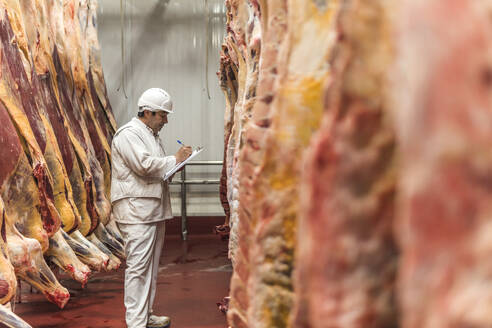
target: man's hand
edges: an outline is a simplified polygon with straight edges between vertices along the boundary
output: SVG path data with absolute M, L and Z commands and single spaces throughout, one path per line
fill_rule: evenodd
M 177 163 L 178 163 L 182 162 L 192 154 L 192 148 L 189 146 L 183 146 L 177 151 L 175 155 Z

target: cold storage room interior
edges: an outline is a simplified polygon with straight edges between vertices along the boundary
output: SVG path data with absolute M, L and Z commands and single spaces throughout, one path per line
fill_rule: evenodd
M 486 258 L 492 251 L 492 169 L 492 1 L 440 0 L 119 0 L 0 0 L 0 194 L 0 326 L 52 328 L 161 327 L 188 328 L 319 328 L 332 327 L 415 328 L 492 327 L 492 271 Z M 198 148 L 202 150 L 169 179 L 164 174 Z

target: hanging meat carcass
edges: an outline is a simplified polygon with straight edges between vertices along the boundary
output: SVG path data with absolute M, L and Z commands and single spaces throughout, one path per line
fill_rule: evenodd
M 242 126 L 247 123 L 251 109 L 255 99 L 257 76 L 257 70 L 259 46 L 259 37 L 254 35 L 259 29 L 258 14 L 250 2 L 233 0 L 227 1 L 228 7 L 231 11 L 228 23 L 228 35 L 225 41 L 225 46 L 230 57 L 238 69 L 237 76 L 237 101 L 226 115 L 226 119 L 231 120 L 226 123 L 230 125 L 230 132 L 228 134 L 229 127 L 225 126 L 228 137 L 225 148 L 225 170 L 227 177 L 227 197 L 230 208 L 230 224 L 231 230 L 229 244 L 229 256 L 234 263 L 235 253 L 238 247 L 238 216 L 239 194 L 238 189 L 239 165 L 238 158 L 242 135 Z
M 272 22 L 267 19 L 273 16 L 282 22 L 282 15 L 277 11 L 271 16 L 259 14 L 265 7 L 259 7 L 257 3 L 252 3 L 254 10 L 244 11 L 249 14 L 254 14 L 254 17 L 240 19 L 239 9 L 235 12 L 232 7 L 237 7 L 239 3 L 228 3 L 228 27 L 229 35 L 223 48 L 221 82 L 226 98 L 226 142 L 224 164 L 226 170 L 228 183 L 221 187 L 228 191 L 228 196 L 231 201 L 234 193 L 235 203 L 231 203 L 231 224 L 232 228 L 229 246 L 230 256 L 234 264 L 234 272 L 231 282 L 231 304 L 228 311 L 229 321 L 236 327 L 242 327 L 247 325 L 247 313 L 249 306 L 248 285 L 249 273 L 249 250 L 247 246 L 252 232 L 253 221 L 248 203 L 244 207 L 238 208 L 238 197 L 244 203 L 252 191 L 250 182 L 255 168 L 259 165 L 257 156 L 258 150 L 258 142 L 251 142 L 250 135 L 257 123 L 255 114 L 256 110 L 251 111 L 268 91 L 268 86 L 263 68 L 268 61 L 260 61 L 260 56 L 264 55 L 265 47 L 264 41 L 267 35 L 271 30 L 265 25 Z M 237 44 L 243 37 L 243 30 L 251 31 L 248 36 L 249 42 L 244 44 Z M 241 194 L 237 188 L 239 173 L 239 165 L 241 165 L 241 175 L 246 178 L 241 180 Z M 282 28 L 276 29 L 281 23 L 273 28 L 280 38 L 282 37 Z M 237 142 L 237 138 L 244 138 L 245 142 Z M 245 131 L 243 136 L 240 130 L 243 125 Z M 249 27 L 240 25 L 249 21 Z M 250 116 L 253 116 L 252 123 L 248 124 Z M 240 59 L 246 54 L 247 61 Z M 276 3 L 269 8 L 278 8 Z M 263 32 L 261 26 L 267 27 Z M 270 72 L 275 68 L 270 66 Z M 239 144 L 244 148 L 239 150 Z M 224 175 L 221 180 L 226 180 Z M 260 45 L 260 37 L 263 43 Z M 236 183 L 236 189 L 232 186 Z
M 103 134 L 109 144 L 111 144 L 112 136 L 116 130 L 116 122 L 112 112 L 107 93 L 100 57 L 100 49 L 97 37 L 97 19 L 96 15 L 97 5 L 97 0 L 85 0 L 80 2 L 80 6 L 79 13 L 85 15 L 80 15 L 80 24 L 82 27 L 82 43 L 87 46 L 87 58 L 88 66 L 86 69 L 87 82 L 90 89 L 91 98 L 94 108 L 94 114 Z M 112 252 L 120 258 L 124 260 L 123 240 L 112 215 L 107 221 L 103 221 L 104 225 L 100 227 L 95 231 L 96 235 Z M 107 198 L 109 199 L 110 191 L 110 178 L 109 174 L 105 174 L 105 189 Z M 103 157 L 108 154 L 101 152 L 99 157 Z M 84 12 L 86 7 L 87 13 Z
M 0 257 L 0 301 L 5 304 L 12 296 L 16 287 L 12 272 L 38 289 L 51 301 L 63 308 L 69 297 L 67 290 L 60 285 L 44 261 L 43 254 L 82 283 L 86 283 L 90 271 L 77 257 L 97 270 L 107 268 L 110 256 L 112 267 L 118 267 L 120 262 L 114 254 L 124 257 L 122 245 L 116 240 L 120 237 L 117 231 L 108 231 L 104 224 L 111 227 L 108 203 L 104 186 L 109 180 L 109 142 L 115 127 L 105 88 L 101 69 L 95 53 L 98 49 L 94 22 L 84 30 L 87 40 L 82 40 L 77 25 L 78 14 L 84 15 L 73 1 L 21 0 L 1 0 L 0 5 L 0 115 L 3 123 L 0 129 L 0 144 L 3 160 L 0 169 L 0 183 L 2 222 L 2 237 L 7 247 Z M 92 74 L 91 65 L 81 65 L 80 49 L 84 46 L 81 42 L 89 42 L 91 47 L 85 58 L 96 58 Z M 88 5 L 86 16 L 95 19 L 95 1 Z M 85 235 L 97 242 L 107 255 L 87 240 Z M 76 33 L 72 41 L 66 36 L 71 26 Z M 2 322 L 9 325 L 11 319 L 6 312 Z M 58 45 L 62 50 L 62 57 L 58 56 Z M 97 239 L 96 232 L 104 244 Z
M 111 145 L 112 136 L 116 129 L 116 123 L 109 103 L 102 70 L 102 66 L 100 58 L 100 49 L 97 37 L 97 17 L 96 12 L 98 3 L 94 0 L 81 0 L 79 8 L 79 20 L 81 28 L 81 43 L 84 44 L 87 52 L 84 56 L 87 63 L 86 71 L 87 81 L 90 91 L 92 102 L 95 108 L 94 114 L 104 136 Z
M 85 157 L 88 162 L 91 175 L 94 179 L 96 201 L 95 201 L 98 219 L 102 224 L 101 226 L 96 225 L 89 230 L 81 232 L 94 242 L 98 243 L 96 235 L 98 235 L 109 249 L 117 251 L 120 257 L 124 257 L 122 245 L 105 228 L 110 219 L 110 207 L 106 191 L 109 187 L 109 171 L 109 158 L 110 152 L 108 140 L 105 136 L 95 117 L 95 108 L 92 101 L 90 89 L 86 77 L 88 73 L 86 72 L 88 57 L 87 52 L 79 52 L 81 41 L 80 23 L 76 14 L 78 10 L 78 1 L 65 1 L 53 6 L 53 15 L 58 17 L 63 13 L 63 26 L 57 26 L 57 35 L 64 37 L 59 42 L 65 44 L 61 47 L 66 58 L 60 57 L 61 69 L 69 76 L 73 76 L 73 79 L 68 81 L 72 87 L 72 91 L 75 97 L 68 98 L 67 84 L 59 84 L 62 100 L 66 106 L 66 117 L 70 127 L 75 128 L 72 141 L 78 144 L 75 148 L 80 158 Z M 112 267 L 119 267 L 119 260 L 112 255 L 108 254 L 112 260 Z M 65 61 L 69 66 L 63 67 Z M 58 69 L 57 73 L 59 77 L 61 73 Z M 98 229 L 93 234 L 94 229 Z M 117 235 L 116 231 L 113 235 Z
M 110 250 L 114 250 L 117 255 L 124 259 L 123 247 L 105 228 L 110 219 L 110 207 L 106 190 L 109 191 L 109 158 L 110 152 L 108 140 L 102 132 L 101 128 L 95 118 L 95 108 L 92 102 L 91 94 L 86 77 L 88 68 L 88 53 L 83 51 L 72 51 L 79 48 L 82 40 L 78 18 L 72 11 L 78 12 L 78 2 L 72 1 L 63 2 L 65 32 L 68 28 L 72 33 L 65 34 L 65 48 L 73 50 L 66 53 L 70 57 L 71 69 L 73 79 L 74 93 L 79 96 L 72 99 L 72 111 L 69 115 L 69 119 L 72 124 L 80 124 L 78 128 L 85 134 L 79 141 L 85 143 L 85 147 L 89 147 L 88 157 L 96 193 L 96 208 L 99 220 L 101 224 L 84 234 L 89 240 L 97 245 L 110 259 L 109 269 L 118 267 L 121 262 Z M 86 72 L 83 76 L 80 71 Z
M 398 283 L 399 299 L 401 307 L 401 328 L 487 327 L 492 325 L 492 317 L 489 310 L 492 305 L 492 269 L 489 258 L 492 248 L 490 236 L 492 225 L 492 169 L 492 89 L 492 3 L 488 1 L 419 1 L 403 1 L 396 15 L 398 62 L 392 80 L 400 82 L 394 85 L 394 99 L 397 133 L 402 155 L 397 236 L 402 249 Z
M 109 133 L 108 140 L 110 142 L 114 133 L 117 128 L 116 121 L 113 114 L 107 92 L 100 56 L 100 48 L 97 36 L 97 0 L 87 0 L 88 11 L 87 20 L 87 27 L 85 35 L 85 43 L 87 44 L 89 55 L 90 84 L 93 91 L 92 96 L 96 109 L 100 109 L 96 113 L 98 116 L 98 120 L 102 125 L 101 121 L 105 121 Z
M 0 127 L 0 151 L 5 152 L 1 155 L 4 159 L 0 167 L 0 190 L 1 194 L 0 205 L 0 211 L 5 219 L 5 230 L 10 260 L 15 269 L 16 275 L 34 286 L 60 307 L 64 306 L 69 299 L 69 295 L 66 289 L 60 285 L 44 261 L 40 242 L 36 239 L 26 238 L 18 232 L 17 226 L 28 233 L 42 239 L 44 247 L 48 249 L 48 235 L 43 226 L 40 214 L 38 210 L 41 206 L 39 198 L 38 188 L 32 174 L 32 168 L 25 154 L 15 127 L 12 123 L 7 110 L 4 104 L 4 100 L 9 99 L 7 94 L 0 92 L 0 119 L 2 123 Z M 4 67 L 3 62 L 0 62 L 0 67 Z M 2 76 L 0 81 L 4 81 Z
M 33 21 L 35 12 L 28 2 L 22 2 L 22 11 L 17 3 L 10 1 L 8 9 L 17 23 L 17 37 L 18 43 L 7 43 L 15 39 L 10 28 L 9 20 L 4 16 L 2 27 L 3 40 L 9 40 L 3 44 L 4 62 L 8 63 L 9 69 L 3 71 L 4 83 L 4 99 L 9 107 L 12 117 L 16 119 L 16 123 L 28 150 L 29 158 L 39 161 L 38 170 L 46 178 L 37 180 L 44 183 L 41 187 L 46 187 L 45 202 L 48 209 L 42 212 L 45 220 L 43 228 L 39 228 L 42 221 L 34 219 L 30 216 L 24 217 L 32 220 L 19 222 L 18 225 L 30 236 L 36 237 L 42 244 L 47 256 L 66 270 L 84 284 L 87 280 L 88 269 L 78 261 L 65 240 L 72 246 L 84 255 L 90 254 L 83 240 L 77 245 L 77 241 L 72 240 L 65 234 L 55 232 L 58 228 L 50 226 L 57 220 L 46 220 L 56 216 L 56 209 L 49 203 L 50 197 L 50 186 L 52 186 L 49 171 L 39 169 L 47 166 L 55 170 L 59 169 L 62 159 L 61 152 L 54 143 L 54 133 L 50 125 L 45 123 L 48 121 L 46 111 L 47 104 L 53 103 L 48 84 L 42 85 L 38 79 L 38 75 L 32 67 L 36 67 L 42 72 L 43 56 L 35 56 L 41 61 L 36 61 L 36 65 L 31 66 L 29 57 L 21 57 L 19 53 L 30 54 L 27 38 L 22 38 L 22 19 L 28 17 Z M 68 231 L 76 229 L 78 225 L 76 214 L 77 210 L 73 205 L 68 212 L 66 206 L 60 206 L 64 215 L 64 226 Z M 69 184 L 66 179 L 67 175 L 62 171 L 55 171 L 57 174 L 55 179 L 64 189 L 55 194 L 66 196 Z M 15 84 L 20 86 L 19 91 L 35 96 L 31 98 L 15 96 L 16 92 L 9 87 Z M 43 166 L 44 162 L 42 147 L 44 151 L 44 155 L 51 160 L 50 165 Z M 47 239 L 48 234 L 44 232 L 47 228 L 53 236 L 48 245 Z M 40 33 L 26 33 L 31 39 L 35 36 L 39 37 Z M 24 47 L 24 52 L 18 52 L 17 44 L 20 48 Z M 34 128 L 35 133 L 29 129 L 30 126 Z M 44 93 L 39 92 L 44 86 Z M 30 82 L 35 86 L 32 88 Z
M 231 253 L 234 266 L 228 322 L 233 327 L 486 327 L 491 325 L 490 266 L 485 259 L 490 252 L 490 194 L 492 122 L 490 93 L 492 57 L 491 1 L 378 1 L 346 0 L 260 1 L 261 33 L 260 75 L 250 125 L 242 116 L 246 80 L 251 76 L 247 69 L 248 30 L 245 23 L 250 17 L 246 8 L 255 1 L 227 1 L 229 19 L 227 43 L 223 50 L 220 79 L 226 95 L 227 110 L 233 106 L 229 102 L 237 92 L 236 110 L 226 115 L 226 130 L 231 125 L 231 137 L 226 142 L 228 202 L 231 209 Z M 322 125 L 311 140 L 321 115 L 324 108 Z M 283 22 L 280 7 L 287 15 Z M 294 269 L 295 283 L 290 280 Z
M 241 137 L 239 161 L 231 176 L 238 175 L 239 204 L 238 208 L 239 246 L 236 251 L 234 273 L 231 285 L 231 305 L 228 313 L 229 321 L 234 327 L 284 327 L 288 325 L 289 312 L 293 302 L 292 283 L 293 258 L 295 247 L 295 231 L 297 214 L 299 174 L 305 148 L 313 132 L 318 128 L 322 111 L 323 86 L 329 74 L 328 59 L 334 38 L 332 19 L 337 3 L 282 1 L 261 2 L 259 7 L 263 21 L 261 35 L 263 41 L 260 55 L 260 82 L 262 86 L 253 111 L 253 122 L 249 125 L 240 125 L 245 121 L 242 117 L 234 122 L 233 130 L 238 129 Z M 306 47 L 315 42 L 323 48 L 315 52 L 306 52 Z M 239 59 L 239 73 L 243 69 Z
M 6 306 L 0 305 L 0 322 L 7 327 L 12 328 L 33 328 L 16 315 L 9 309 Z
M 390 24 L 391 5 L 386 1 L 356 1 L 346 1 L 336 18 L 337 43 L 330 61 L 331 72 L 325 98 L 325 113 L 320 131 L 311 143 L 308 161 L 302 178 L 301 197 L 301 213 L 299 217 L 295 291 L 296 295 L 296 309 L 291 327 L 397 327 L 398 322 L 394 291 L 398 252 L 393 236 L 394 209 L 396 181 L 395 140 L 391 117 L 392 111 L 387 102 L 388 85 L 386 76 L 392 62 L 392 41 L 387 29 Z
M 43 100 L 37 74 L 31 69 L 30 58 L 24 58 L 24 63 L 29 64 L 24 66 L 21 57 L 25 52 L 20 51 L 16 45 L 28 44 L 23 42 L 10 42 L 14 39 L 20 40 L 23 34 L 22 21 L 15 21 L 15 19 L 22 19 L 20 8 L 15 8 L 11 2 L 7 12 L 11 13 L 10 20 L 14 21 L 18 29 L 17 38 L 13 35 L 9 19 L 2 20 L 0 27 L 0 35 L 5 63 L 9 67 L 9 72 L 5 71 L 2 78 L 5 82 L 19 86 L 17 96 L 14 90 L 9 91 L 11 99 L 17 97 L 22 105 L 25 120 L 20 121 L 21 112 L 13 105 L 8 106 L 10 112 L 15 114 L 17 118 L 16 122 L 24 138 L 29 138 L 32 132 L 25 124 L 26 119 L 33 128 L 37 146 L 33 144 L 32 148 L 43 154 L 49 174 L 44 182 L 46 189 L 52 193 L 53 201 L 57 210 L 61 213 L 62 226 L 72 230 L 78 226 L 80 219 L 72 199 L 68 198 L 70 185 L 62 163 L 61 153 L 53 130 L 49 122 L 46 112 L 46 104 Z M 74 278 L 84 284 L 86 283 L 90 272 L 89 268 L 79 261 L 58 230 L 51 237 L 48 249 L 44 249 L 53 261 Z M 32 237 L 44 242 L 38 236 L 26 232 L 26 237 Z M 29 153 L 30 157 L 35 157 L 33 153 Z M 28 66 L 28 72 L 23 68 Z M 31 76 L 31 82 L 27 77 Z
M 323 87 L 330 74 L 330 68 L 327 63 L 335 39 L 333 29 L 333 17 L 338 1 L 287 1 L 286 18 L 287 30 L 279 50 L 276 67 L 278 74 L 269 111 L 266 118 L 264 109 L 259 108 L 259 119 L 256 125 L 261 127 L 265 122 L 268 129 L 259 141 L 252 129 L 250 145 L 256 141 L 263 149 L 259 167 L 251 172 L 253 176 L 251 183 L 254 191 L 253 195 L 245 195 L 250 202 L 245 204 L 245 210 L 249 212 L 254 223 L 250 253 L 251 265 L 251 273 L 248 286 L 249 295 L 255 295 L 254 300 L 250 300 L 249 323 L 259 327 L 287 327 L 294 298 L 292 280 L 296 247 L 296 231 L 298 214 L 300 174 L 306 148 L 313 133 L 318 129 L 323 106 Z M 318 44 L 317 51 L 305 51 L 311 44 Z M 241 178 L 241 182 L 250 179 L 246 172 Z M 248 149 L 243 153 L 248 159 Z
M 36 139 L 43 139 L 42 136 L 43 131 L 39 121 L 35 121 L 34 129 L 32 129 L 27 116 L 22 107 L 21 97 L 15 87 L 16 83 L 12 77 L 6 57 L 13 54 L 5 52 L 3 46 L 0 55 L 1 59 L 0 64 L 1 77 L 0 82 L 0 93 L 6 116 L 12 118 L 12 128 L 8 130 L 16 133 L 11 137 L 19 139 L 22 138 L 22 145 L 21 150 L 26 150 L 26 167 L 31 167 L 29 176 L 33 174 L 36 178 L 38 187 L 30 187 L 39 197 L 39 210 L 35 207 L 32 208 L 28 207 L 30 212 L 35 213 L 39 219 L 34 222 L 19 221 L 19 224 L 24 224 L 24 230 L 29 233 L 31 237 L 36 238 L 41 244 L 44 251 L 48 248 L 48 237 L 52 236 L 59 228 L 61 223 L 59 215 L 53 203 L 53 195 L 51 187 L 50 175 Z M 3 45 L 10 43 L 9 35 L 3 33 L 9 26 L 7 17 L 3 10 L 0 14 L 0 40 Z M 4 198 L 8 205 L 11 198 Z M 30 214 L 24 218 L 31 218 Z M 21 198 L 28 198 L 25 195 Z M 12 197 L 12 202 L 16 199 Z M 30 114 L 34 115 L 33 111 Z
M 63 229 L 74 237 L 74 239 L 62 232 L 63 237 L 74 250 L 78 257 L 92 268 L 98 271 L 106 267 L 108 257 L 85 239 L 77 229 L 83 229 L 92 224 L 88 212 L 95 207 L 88 196 L 87 189 L 83 182 L 78 161 L 65 129 L 63 116 L 55 93 L 56 83 L 52 78 L 55 73 L 54 60 L 56 60 L 56 53 L 53 49 L 53 38 L 50 34 L 52 31 L 48 23 L 48 7 L 45 5 L 51 2 L 39 1 L 22 1 L 22 15 L 26 29 L 27 41 L 29 43 L 34 64 L 33 75 L 32 79 L 40 89 L 41 97 L 41 106 L 49 120 L 50 126 L 57 137 L 56 138 L 64 165 L 60 165 L 61 161 L 58 157 L 58 165 L 65 168 L 66 174 L 63 180 L 67 199 L 74 198 L 77 206 L 73 208 L 74 213 L 80 219 L 72 224 L 68 216 L 61 218 L 64 224 Z M 22 33 L 18 29 L 17 37 L 22 38 Z M 55 179 L 61 180 L 61 175 L 55 175 Z M 62 239 L 58 236 L 59 243 L 63 243 Z M 70 178 L 68 182 L 66 176 Z
M 63 14 L 63 35 L 63 39 L 57 39 L 57 45 L 61 42 L 65 42 L 65 52 L 60 52 L 61 64 L 66 76 L 71 76 L 74 78 L 68 81 L 71 88 L 72 111 L 67 113 L 67 118 L 70 122 L 70 126 L 77 126 L 77 130 L 80 130 L 75 136 L 78 142 L 82 145 L 90 165 L 91 171 L 96 189 L 96 204 L 101 222 L 106 223 L 109 219 L 111 206 L 106 196 L 106 183 L 104 175 L 109 175 L 110 173 L 107 157 L 110 153 L 110 146 L 94 116 L 95 109 L 92 103 L 91 95 L 86 78 L 86 68 L 89 63 L 83 64 L 88 61 L 87 52 L 82 51 L 81 40 L 80 23 L 78 19 L 78 8 L 79 2 L 74 0 L 63 0 L 62 6 Z M 69 66 L 65 67 L 62 65 L 65 61 Z M 62 56 L 66 56 L 65 60 Z
M 62 220 L 62 228 L 70 230 L 76 229 L 80 223 L 80 216 L 74 203 L 68 176 L 62 162 L 62 152 L 47 112 L 52 110 L 52 105 L 45 96 L 40 78 L 41 74 L 46 71 L 48 63 L 44 60 L 44 48 L 39 47 L 47 38 L 46 29 L 42 30 L 36 22 L 36 10 L 43 10 L 34 6 L 35 2 L 23 0 L 15 1 L 10 0 L 7 10 L 9 26 L 5 26 L 5 33 L 10 39 L 14 38 L 19 41 L 9 45 L 5 44 L 3 48 L 9 53 L 6 57 L 9 63 L 12 76 L 19 86 L 23 107 L 31 126 L 41 123 L 40 133 L 35 135 L 53 179 L 53 186 L 54 202 Z M 32 95 L 29 99 L 24 94 Z M 18 7 L 13 5 L 18 3 Z
M 225 215 L 225 220 L 223 225 L 216 227 L 216 232 L 225 236 L 229 237 L 231 222 L 230 223 L 231 213 L 229 201 L 228 176 L 230 176 L 231 171 L 229 163 L 232 154 L 229 150 L 228 144 L 231 137 L 232 127 L 234 119 L 234 107 L 237 101 L 238 83 L 238 71 L 237 62 L 233 61 L 233 55 L 230 54 L 229 49 L 226 44 L 223 44 L 220 60 L 220 69 L 217 73 L 220 81 L 220 86 L 224 94 L 226 104 L 224 118 L 224 143 L 223 162 L 221 174 L 219 195 Z
M 7 304 L 12 299 L 15 294 L 17 286 L 17 280 L 16 280 L 14 268 L 10 260 L 7 244 L 6 223 L 7 225 L 5 209 L 2 206 L 0 213 L 0 304 Z
M 259 78 L 256 95 L 257 99 L 253 108 L 251 122 L 245 127 L 244 136 L 244 145 L 240 155 L 241 167 L 241 188 L 240 195 L 241 207 L 239 211 L 238 236 L 241 244 L 236 254 L 234 273 L 231 282 L 231 304 L 228 311 L 229 321 L 234 323 L 237 328 L 251 323 L 248 316 L 248 310 L 253 307 L 254 300 L 249 291 L 252 256 L 249 248 L 245 246 L 253 242 L 253 234 L 257 221 L 257 209 L 254 204 L 256 195 L 253 185 L 254 178 L 259 167 L 264 154 L 264 148 L 263 140 L 268 132 L 271 122 L 271 117 L 268 111 L 273 98 L 273 84 L 278 75 L 277 59 L 278 53 L 278 46 L 284 38 L 286 27 L 286 0 L 278 1 L 260 2 L 261 20 L 261 51 L 258 55 L 261 59 L 258 66 L 259 72 Z
M 99 214 L 97 210 L 95 190 L 92 173 L 91 165 L 89 161 L 90 154 L 86 154 L 85 145 L 86 147 L 87 132 L 83 130 L 75 115 L 73 105 L 74 98 L 73 82 L 71 78 L 66 78 L 72 76 L 70 68 L 70 58 L 66 55 L 64 15 L 62 0 L 58 1 L 46 1 L 45 4 L 48 15 L 47 21 L 49 22 L 50 36 L 50 43 L 42 45 L 48 48 L 48 55 L 46 60 L 51 61 L 50 69 L 49 73 L 52 78 L 53 93 L 60 110 L 60 117 L 64 123 L 64 128 L 68 133 L 71 147 L 74 151 L 71 161 L 65 161 L 66 165 L 80 163 L 79 169 L 82 173 L 81 177 L 77 175 L 77 171 L 74 166 L 68 166 L 66 171 L 71 171 L 76 174 L 69 176 L 74 190 L 74 197 L 78 209 L 82 216 L 82 222 L 79 229 L 82 234 L 86 235 L 93 231 L 98 224 L 99 220 Z M 72 126 L 72 122 L 77 123 Z M 94 159 L 91 163 L 94 165 Z
M 60 126 L 64 120 L 56 99 L 57 84 L 49 84 L 50 77 L 56 75 L 62 86 L 66 87 L 64 75 L 56 74 L 56 66 L 57 57 L 52 45 L 49 41 L 54 39 L 48 35 L 51 30 L 45 25 L 35 23 L 39 21 L 46 22 L 48 9 L 43 2 L 37 1 L 35 9 L 32 1 L 22 1 L 23 16 L 27 23 L 28 29 L 28 42 L 32 44 L 34 59 L 38 73 L 45 82 L 42 86 L 44 93 L 44 99 L 49 108 L 47 108 L 52 125 L 56 127 L 59 134 L 64 135 L 66 127 Z M 97 270 L 104 268 L 109 256 L 113 254 L 104 255 L 87 241 L 76 228 L 88 234 L 92 230 L 96 229 L 99 222 L 99 217 L 96 211 L 93 200 L 93 190 L 90 174 L 87 179 L 84 186 L 82 182 L 72 148 L 67 142 L 67 138 L 61 138 L 60 143 L 64 149 L 63 158 L 67 172 L 70 172 L 70 181 L 75 185 L 74 192 L 78 209 L 82 216 L 82 221 L 79 227 L 67 224 L 63 228 L 73 236 L 75 240 L 70 240 L 68 236 L 58 238 L 60 243 L 67 238 L 69 243 L 76 250 L 83 261 Z M 66 96 L 62 105 L 71 110 L 72 101 Z M 119 264 L 119 259 L 114 259 L 110 268 L 116 268 Z M 54 53 L 53 59 L 48 55 Z M 89 212 L 93 215 L 88 217 Z
M 224 164 L 221 191 L 223 204 L 227 195 L 227 204 L 225 208 L 228 221 L 223 229 L 230 225 L 229 255 L 237 272 L 242 273 L 242 276 L 233 276 L 231 294 L 239 296 L 231 298 L 234 303 L 229 314 L 230 320 L 238 326 L 246 321 L 247 300 L 246 296 L 247 270 L 247 258 L 244 250 L 239 243 L 242 234 L 248 233 L 241 228 L 245 221 L 240 221 L 241 209 L 239 205 L 240 189 L 240 184 L 239 180 L 242 163 L 239 159 L 241 150 L 244 145 L 244 127 L 248 124 L 256 97 L 258 77 L 258 70 L 261 47 L 260 39 L 261 29 L 259 6 L 255 1 L 226 1 L 229 12 L 227 25 L 228 33 L 223 48 L 221 63 L 222 73 L 219 75 L 227 102 L 226 112 Z

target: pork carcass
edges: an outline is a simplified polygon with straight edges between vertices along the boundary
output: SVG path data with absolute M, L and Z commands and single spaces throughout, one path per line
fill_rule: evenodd
M 394 101 L 398 141 L 401 148 L 401 170 L 398 224 L 396 229 L 401 251 L 401 262 L 398 279 L 398 293 L 401 310 L 401 328 L 487 327 L 492 325 L 492 316 L 489 310 L 492 305 L 492 269 L 489 258 L 492 248 L 490 235 L 492 230 L 492 182 L 492 91 L 492 5 L 491 1 L 440 1 L 404 0 L 395 17 L 398 60 L 394 76 Z

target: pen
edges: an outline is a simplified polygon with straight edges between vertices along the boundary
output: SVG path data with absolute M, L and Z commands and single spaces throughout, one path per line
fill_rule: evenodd
M 177 140 L 177 143 L 183 146 L 186 146 L 179 140 Z

